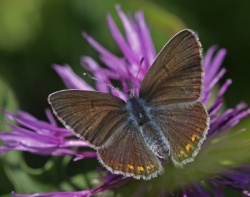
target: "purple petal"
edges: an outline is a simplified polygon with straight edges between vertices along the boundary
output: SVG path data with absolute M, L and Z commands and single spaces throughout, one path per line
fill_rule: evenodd
M 204 60 L 204 67 L 205 75 L 208 75 L 208 72 L 212 64 L 213 58 L 213 56 L 215 52 L 218 48 L 217 46 L 214 46 L 210 47 L 206 53 Z
M 144 15 L 142 11 L 136 13 L 136 17 L 140 30 L 140 36 L 139 36 L 141 40 L 142 48 L 144 52 L 144 55 L 146 66 L 142 72 L 146 73 L 148 69 L 152 64 L 156 57 L 156 52 L 152 40 L 149 29 L 145 21 Z
M 212 57 L 205 57 L 204 63 L 204 67 L 206 75 L 204 81 L 206 85 L 210 83 L 213 79 L 214 77 L 217 73 L 222 64 L 223 61 L 226 54 L 226 50 L 224 49 L 220 49 L 216 54 L 212 54 L 215 56 L 211 58 L 209 64 L 206 63 L 209 61 L 205 60 Z M 214 48 L 210 49 L 213 51 L 216 49 Z M 209 54 L 210 56 L 210 53 Z
M 92 193 L 91 190 L 84 190 L 86 191 L 74 192 L 57 192 L 43 193 L 27 194 L 18 194 L 14 192 L 12 192 L 12 196 L 17 197 L 87 197 L 91 196 Z
M 81 65 L 85 68 L 89 70 L 91 72 L 95 74 L 96 77 L 99 73 L 100 76 L 101 74 L 105 76 L 101 77 L 103 76 L 100 77 L 107 79 L 105 78 L 119 79 L 119 75 L 115 72 L 111 70 L 103 68 L 93 59 L 90 57 L 86 56 L 82 56 L 81 61 Z
M 243 190 L 242 193 L 243 194 L 247 196 L 250 196 L 250 189 L 248 190 Z
M 13 131 L 11 132 L 0 132 L 0 138 L 4 143 L 0 148 L 0 155 L 13 150 L 17 150 L 26 151 L 42 155 L 54 155 L 59 156 L 70 155 L 75 156 L 79 158 L 84 158 L 88 157 L 93 158 L 93 156 L 86 152 L 79 152 L 71 148 L 74 147 L 89 147 L 89 144 L 82 140 L 68 139 L 64 138 L 72 135 L 72 133 L 68 130 L 64 128 L 58 128 L 55 124 L 51 125 L 43 121 L 38 120 L 32 116 L 27 113 L 20 111 L 18 111 L 17 116 L 5 111 L 6 116 L 11 119 L 18 123 L 21 126 L 17 126 L 9 123 L 9 124 Z
M 57 125 L 56 121 L 53 115 L 53 114 L 50 109 L 46 109 L 45 112 L 47 117 L 49 121 L 52 126 L 56 127 Z
M 85 151 L 82 155 L 79 154 L 78 156 L 74 158 L 74 161 L 76 161 L 87 158 L 97 158 L 97 152 L 90 151 L 90 152 Z
M 237 105 L 235 109 L 229 109 L 227 110 L 223 113 L 215 120 L 212 122 L 211 123 L 209 133 L 208 135 L 210 136 L 213 134 L 219 134 L 228 130 L 237 124 L 240 120 L 244 118 L 250 114 L 250 109 L 249 109 L 242 111 L 246 106 L 244 103 L 241 103 Z
M 215 100 L 216 101 L 222 97 L 225 93 L 226 91 L 232 83 L 232 80 L 231 79 L 227 79 L 227 80 L 222 86 L 219 91 L 218 90 L 217 96 Z
M 55 64 L 53 67 L 59 75 L 63 81 L 67 88 L 72 89 L 89 90 L 93 91 L 94 89 L 82 79 L 77 75 L 75 74 L 71 68 L 67 65 L 62 66 Z
M 12 195 L 15 197 L 88 197 L 92 195 L 97 194 L 103 191 L 114 188 L 118 186 L 123 185 L 131 179 L 124 179 L 120 176 L 116 176 L 111 183 L 106 183 L 101 186 L 97 188 L 84 190 L 85 191 L 69 192 L 53 192 L 45 193 L 27 194 L 18 194 L 14 192 L 12 192 Z
M 129 20 L 127 16 L 125 14 L 120 8 L 120 6 L 116 6 L 117 11 L 119 15 L 125 30 L 126 38 L 128 42 L 130 48 L 134 53 L 135 54 L 141 54 L 141 49 L 139 39 L 139 35 L 136 28 L 133 20 Z
M 5 112 L 6 117 L 7 117 L 12 120 L 15 121 L 25 127 L 32 130 L 37 130 L 37 132 L 40 132 L 40 130 L 42 134 L 45 134 L 57 136 L 71 136 L 72 134 L 65 128 L 61 128 L 50 124 L 44 121 L 38 120 L 34 117 L 27 113 L 22 111 L 17 111 L 17 115 L 12 114 L 8 112 Z
M 89 42 L 92 47 L 100 53 L 102 60 L 109 60 L 109 61 L 103 63 L 107 63 L 106 65 L 111 69 L 115 71 L 118 71 L 118 73 L 123 73 L 124 75 L 127 71 L 125 65 L 122 60 L 122 58 L 120 58 L 114 55 L 103 47 L 98 43 L 91 37 L 86 33 L 82 33 L 83 37 Z
M 219 81 L 224 75 L 226 73 L 226 69 L 222 68 L 220 72 L 218 72 L 210 83 L 209 86 L 209 90 L 211 91 Z
M 107 15 L 107 19 L 109 28 L 113 37 L 115 40 L 117 44 L 123 53 L 125 57 L 131 65 L 135 63 L 137 65 L 141 64 L 140 63 L 140 59 L 143 57 L 136 57 L 134 53 L 118 29 L 111 16 L 109 15 Z

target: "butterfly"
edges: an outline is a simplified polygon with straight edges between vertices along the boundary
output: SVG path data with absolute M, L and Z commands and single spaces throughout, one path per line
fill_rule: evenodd
M 64 90 L 53 93 L 49 95 L 48 100 L 52 108 L 54 113 L 60 121 L 78 137 L 90 143 L 91 147 L 97 150 L 99 160 L 107 169 L 113 173 L 135 178 L 148 180 L 157 176 L 163 172 L 162 160 L 173 162 L 175 166 L 180 167 L 189 162 L 192 162 L 199 151 L 201 145 L 205 138 L 209 125 L 209 117 L 205 107 L 200 100 L 203 84 L 203 75 L 201 45 L 195 32 L 189 29 L 185 29 L 177 34 L 166 44 L 158 55 L 142 81 L 139 92 L 139 96 L 130 96 L 127 102 L 110 94 L 95 91 L 73 90 Z

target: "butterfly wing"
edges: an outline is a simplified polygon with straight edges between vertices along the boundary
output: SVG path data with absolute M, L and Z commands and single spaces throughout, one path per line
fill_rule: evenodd
M 172 38 L 164 47 L 159 54 L 152 65 L 141 84 L 140 97 L 144 98 L 147 102 L 148 100 L 152 106 L 162 105 L 179 104 L 185 103 L 192 102 L 196 101 L 201 95 L 202 83 L 203 72 L 202 65 L 201 46 L 199 41 L 195 33 L 191 30 L 183 30 Z
M 195 33 L 190 30 L 183 30 L 171 39 L 165 46 L 159 54 L 142 82 L 140 92 L 140 96 L 147 101 L 152 108 L 152 116 L 162 131 L 170 146 L 170 155 L 172 160 L 176 166 L 181 166 L 186 163 L 193 161 L 193 157 L 197 154 L 200 147 L 205 138 L 209 123 L 209 118 L 205 108 L 199 100 L 201 95 L 203 72 L 202 65 L 201 46 Z
M 95 148 L 103 146 L 108 140 L 122 125 L 126 121 L 125 110 L 124 112 L 125 105 L 124 101 L 116 97 L 109 94 L 98 92 L 87 91 L 77 90 L 64 90 L 50 94 L 48 100 L 51 105 L 54 112 L 60 121 L 68 128 L 77 136 L 89 142 Z
M 205 138 L 207 130 L 209 126 L 208 116 L 206 111 L 202 103 L 196 102 L 195 104 L 186 108 L 181 108 L 177 106 L 172 106 L 165 110 L 161 110 L 153 112 L 153 114 L 156 118 L 158 126 L 160 127 L 169 143 L 170 147 L 170 155 L 173 162 L 176 166 L 181 166 L 189 162 L 193 161 L 193 159 L 197 154 L 200 149 L 200 147 Z
M 118 174 L 122 174 L 126 176 L 131 176 L 138 179 L 142 178 L 148 180 L 155 177 L 163 171 L 162 167 L 159 160 L 145 142 L 142 138 L 141 133 L 138 126 L 134 125 L 128 120 L 122 130 L 121 130 L 114 135 L 108 144 L 108 146 L 105 146 L 98 149 L 99 159 L 111 172 Z

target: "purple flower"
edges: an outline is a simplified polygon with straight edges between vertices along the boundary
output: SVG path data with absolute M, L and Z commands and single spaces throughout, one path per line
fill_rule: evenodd
M 5 112 L 6 117 L 16 122 L 22 126 L 18 126 L 8 123 L 11 128 L 12 128 L 13 132 L 0 132 L 0 139 L 5 142 L 6 145 L 0 146 L 0 155 L 12 150 L 28 151 L 32 153 L 43 155 L 52 155 L 57 156 L 70 155 L 75 156 L 76 160 L 88 157 L 91 158 L 96 156 L 96 152 L 79 152 L 72 149 L 74 147 L 89 147 L 88 143 L 80 140 L 72 139 L 66 139 L 72 135 L 67 129 L 58 127 L 54 118 L 52 115 L 50 110 L 45 110 L 50 123 L 38 120 L 34 117 L 27 113 L 22 111 L 19 111 L 14 115 L 8 112 Z
M 125 184 L 134 184 L 134 189 L 129 191 L 131 195 L 143 196 L 145 194 L 149 194 L 152 196 L 180 196 L 184 197 L 197 196 L 224 196 L 224 192 L 225 188 L 230 188 L 250 197 L 250 165 L 245 161 L 246 151 L 249 147 L 249 143 L 244 143 L 239 137 L 245 131 L 233 132 L 229 132 L 239 121 L 250 114 L 250 109 L 243 103 L 238 104 L 235 108 L 228 109 L 222 112 L 222 108 L 224 103 L 223 96 L 232 81 L 227 79 L 219 90 L 215 93 L 215 87 L 226 72 L 225 68 L 221 67 L 226 53 L 226 49 L 218 49 L 215 45 L 207 51 L 204 61 L 204 68 L 205 72 L 202 102 L 207 105 L 210 118 L 210 128 L 207 135 L 207 139 L 195 161 L 187 165 L 184 170 L 176 169 L 172 164 L 168 164 L 163 175 L 149 181 L 132 181 L 133 179 L 120 176 L 108 173 L 106 177 L 103 177 L 105 183 L 97 188 L 84 190 L 77 192 L 61 192 L 29 194 L 18 194 L 13 192 L 12 195 L 18 197 L 38 197 L 77 196 L 81 197 L 99 193 Z M 102 46 L 86 33 L 82 33 L 84 37 L 99 54 L 101 60 L 106 66 L 105 68 L 101 67 L 97 62 L 90 57 L 84 55 L 81 59 L 81 63 L 83 67 L 93 73 L 94 77 L 102 82 L 96 82 L 96 90 L 110 93 L 125 100 L 128 99 L 121 92 L 114 88 L 110 88 L 105 84 L 112 84 L 111 81 L 116 80 L 121 82 L 122 92 L 138 91 L 140 84 L 144 77 L 148 69 L 156 57 L 156 54 L 152 40 L 142 12 L 137 12 L 134 19 L 127 16 L 117 5 L 117 11 L 124 27 L 125 38 L 118 29 L 111 16 L 107 15 L 107 21 L 112 35 L 123 55 L 123 57 L 116 56 Z M 9 151 L 16 150 L 26 151 L 42 155 L 49 155 L 60 156 L 71 155 L 77 160 L 85 158 L 95 158 L 96 154 L 94 151 L 90 152 L 75 151 L 74 147 L 88 147 L 88 144 L 81 140 L 72 138 L 71 132 L 64 128 L 57 126 L 55 121 L 49 110 L 46 111 L 48 122 L 38 120 L 25 112 L 19 111 L 15 115 L 5 111 L 6 117 L 16 122 L 19 126 L 9 123 L 13 132 L 0 132 L 0 138 L 4 143 L 0 148 L 0 155 L 4 154 Z M 95 90 L 72 71 L 68 65 L 54 65 L 54 68 L 61 77 L 67 88 L 90 90 Z M 233 154 L 238 150 L 238 155 Z

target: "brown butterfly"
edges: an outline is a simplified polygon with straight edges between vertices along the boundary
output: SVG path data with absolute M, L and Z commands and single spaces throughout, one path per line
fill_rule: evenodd
M 141 84 L 139 93 L 139 97 L 131 96 L 126 102 L 119 98 L 109 94 L 100 92 L 79 90 L 63 90 L 50 94 L 48 100 L 52 107 L 55 114 L 62 123 L 78 137 L 89 142 L 93 148 L 97 150 L 99 161 L 110 171 L 116 174 L 121 174 L 125 176 L 131 176 L 138 179 L 151 179 L 161 173 L 163 169 L 160 159 L 167 160 L 171 159 L 175 165 L 181 167 L 185 164 L 192 161 L 199 151 L 201 145 L 205 138 L 209 124 L 209 118 L 206 109 L 200 100 L 203 84 L 203 71 L 202 64 L 201 45 L 195 33 L 191 30 L 186 29 L 180 32 L 173 37 L 163 48 L 156 58 Z

